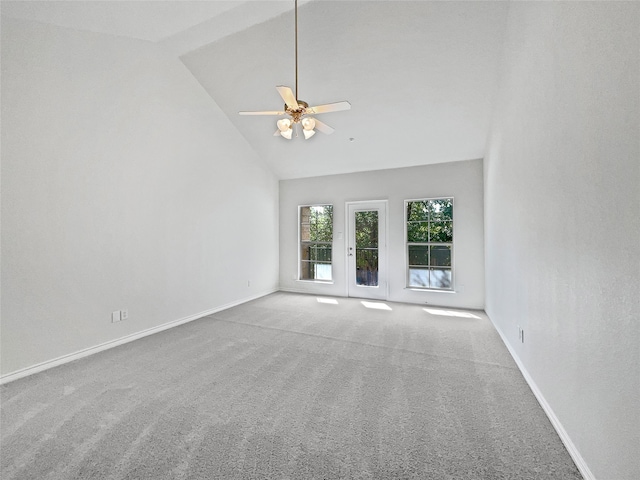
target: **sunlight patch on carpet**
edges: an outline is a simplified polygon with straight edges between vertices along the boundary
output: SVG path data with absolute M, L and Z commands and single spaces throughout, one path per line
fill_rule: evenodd
M 424 308 L 423 310 L 432 315 L 447 316 L 457 317 L 464 318 L 470 318 L 478 319 L 482 318 L 476 315 L 475 315 L 468 312 L 449 310 L 436 309 Z
M 384 310 L 390 311 L 393 309 L 384 303 L 374 302 L 361 301 L 361 304 L 367 308 L 371 309 Z
M 331 304 L 338 304 L 338 302 L 336 299 L 330 298 L 324 298 L 318 297 L 317 300 L 318 303 Z

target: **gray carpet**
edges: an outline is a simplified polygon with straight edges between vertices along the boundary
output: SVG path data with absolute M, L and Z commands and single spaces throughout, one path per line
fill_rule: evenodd
M 1 479 L 556 479 L 582 478 L 489 321 L 482 315 L 478 318 L 428 314 L 421 305 L 386 303 L 391 310 L 367 309 L 360 300 L 337 298 L 337 304 L 320 303 L 315 296 L 277 293 L 167 331 L 2 386 Z

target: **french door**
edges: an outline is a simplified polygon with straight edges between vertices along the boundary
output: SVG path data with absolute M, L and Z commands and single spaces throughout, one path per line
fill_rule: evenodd
M 387 300 L 387 274 L 386 223 L 387 201 L 367 201 L 365 202 L 347 202 L 348 224 L 347 250 L 348 290 L 348 296 L 353 297 Z

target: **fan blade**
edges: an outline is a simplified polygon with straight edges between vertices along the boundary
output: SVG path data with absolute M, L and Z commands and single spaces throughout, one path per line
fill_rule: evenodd
M 285 113 L 286 112 L 278 111 L 241 111 L 240 110 L 239 115 L 284 115 Z
M 325 113 L 339 111 L 348 110 L 351 108 L 351 104 L 347 101 L 338 102 L 310 107 L 306 108 L 307 112 L 315 114 Z
M 314 118 L 315 122 L 315 128 L 319 131 L 327 135 L 333 133 L 335 130 L 333 128 L 326 124 Z
M 288 107 L 295 110 L 299 109 L 299 105 L 295 96 L 293 92 L 290 87 L 282 86 L 276 86 L 277 89 L 280 95 Z

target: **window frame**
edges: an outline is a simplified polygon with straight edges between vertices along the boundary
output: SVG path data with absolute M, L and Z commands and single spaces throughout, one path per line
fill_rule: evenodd
M 334 235 L 335 209 L 333 204 L 329 202 L 324 203 L 302 204 L 298 205 L 297 238 L 297 250 L 298 254 L 297 269 L 297 281 L 317 283 L 330 284 L 334 282 L 333 254 L 334 250 Z M 331 238 L 331 242 L 309 242 L 316 244 L 323 244 L 331 246 L 331 260 L 329 263 L 325 262 L 316 262 L 330 265 L 331 269 L 331 279 L 312 279 L 302 278 L 302 246 L 303 242 L 302 237 L 302 208 L 325 207 L 329 206 L 332 207 Z
M 455 215 L 453 215 L 455 211 L 455 201 L 453 196 L 443 196 L 439 197 L 426 197 L 409 199 L 405 199 L 403 212 L 405 269 L 405 288 L 413 290 L 450 293 L 455 292 L 455 286 L 454 265 L 455 257 L 454 253 L 455 235 Z M 416 202 L 428 202 L 436 200 L 450 200 L 452 205 L 452 215 L 451 223 L 452 233 L 452 242 L 408 242 L 408 226 L 407 211 L 409 203 Z M 414 245 L 430 247 L 442 245 L 450 247 L 450 252 L 451 260 L 449 269 L 451 273 L 450 287 L 442 288 L 428 286 L 418 286 L 410 284 L 410 264 L 409 247 Z M 432 267 L 429 261 L 428 269 Z M 430 218 L 427 222 L 431 223 Z

